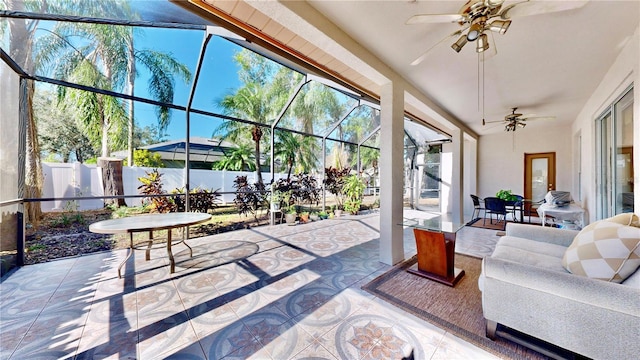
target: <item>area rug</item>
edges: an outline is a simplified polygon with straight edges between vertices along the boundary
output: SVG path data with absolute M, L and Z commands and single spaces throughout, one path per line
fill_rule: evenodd
M 455 254 L 455 261 L 456 267 L 465 270 L 465 275 L 453 288 L 404 271 L 416 263 L 416 257 L 406 261 L 362 287 L 365 290 L 388 302 L 461 338 L 502 358 L 515 359 L 548 359 L 544 355 L 502 338 L 492 341 L 485 337 L 485 322 L 482 312 L 481 294 L 477 282 L 480 273 L 481 259 L 459 254 Z
M 498 231 L 504 230 L 505 226 L 505 222 L 503 221 L 498 221 L 494 220 L 492 224 L 488 218 L 485 222 L 483 218 L 477 218 L 467 223 L 466 226 L 469 226 L 479 228 L 495 230 L 500 230 Z

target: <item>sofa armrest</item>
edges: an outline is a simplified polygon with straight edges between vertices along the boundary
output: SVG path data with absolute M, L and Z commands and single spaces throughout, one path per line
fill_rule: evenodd
M 543 227 L 535 225 L 520 224 L 514 223 L 507 223 L 506 228 L 506 235 L 555 244 L 567 247 L 571 245 L 575 236 L 580 232 L 575 230 L 567 230 L 548 227 Z

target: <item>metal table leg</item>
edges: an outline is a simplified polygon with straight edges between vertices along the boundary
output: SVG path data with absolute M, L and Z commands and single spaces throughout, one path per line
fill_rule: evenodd
M 128 253 L 126 257 L 121 263 L 118 268 L 118 277 L 121 278 L 122 278 L 121 273 L 121 269 L 122 267 L 132 255 L 134 250 L 133 239 L 133 232 L 130 232 L 130 247 L 128 251 Z

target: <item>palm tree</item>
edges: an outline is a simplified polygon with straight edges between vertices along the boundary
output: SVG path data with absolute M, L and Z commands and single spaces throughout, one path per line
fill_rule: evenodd
M 42 194 L 43 180 L 42 166 L 40 160 L 40 150 L 38 142 L 37 127 L 33 113 L 34 83 L 31 79 L 26 83 L 26 133 L 25 179 L 24 198 L 40 198 Z M 9 34 L 9 56 L 22 66 L 23 70 L 30 74 L 34 73 L 33 49 L 34 35 L 38 24 L 38 20 L 14 19 L 8 19 L 8 27 L 0 26 L 0 36 L 4 35 L 7 30 Z M 5 9 L 19 11 L 31 10 L 37 12 L 36 3 L 32 2 L 28 3 L 20 0 L 1 0 L 0 5 Z M 40 203 L 24 203 L 25 209 L 25 222 L 37 224 L 42 215 Z M 46 1 L 39 5 L 46 8 Z
M 129 49 L 128 64 L 128 84 L 129 94 L 133 95 L 135 80 L 137 74 L 136 65 L 138 63 L 142 64 L 148 70 L 150 74 L 147 84 L 151 96 L 161 103 L 172 103 L 174 98 L 175 80 L 176 76 L 186 83 L 191 82 L 191 73 L 187 66 L 179 62 L 170 54 L 160 52 L 146 49 L 141 49 L 135 50 L 133 46 L 133 36 L 131 42 L 127 45 Z M 161 134 L 167 129 L 171 119 L 170 109 L 166 106 L 160 106 L 156 108 L 158 117 L 158 127 Z M 129 137 L 128 151 L 130 159 L 133 155 L 134 111 L 134 103 L 131 99 L 129 102 Z
M 294 166 L 298 167 L 300 172 L 307 173 L 313 169 L 318 160 L 316 153 L 307 150 L 317 146 L 313 137 L 308 137 L 283 130 L 281 130 L 276 133 L 277 140 L 274 144 L 274 156 L 280 159 L 282 163 L 287 168 L 287 181 L 290 177 Z
M 101 89 L 123 91 L 126 79 L 126 90 L 130 95 L 134 94 L 135 80 L 137 73 L 137 64 L 141 64 L 149 70 L 148 88 L 153 98 L 164 103 L 172 103 L 174 94 L 176 75 L 186 82 L 190 81 L 191 74 L 188 68 L 176 60 L 172 55 L 156 51 L 134 48 L 134 28 L 125 26 L 117 26 L 98 24 L 74 23 L 59 23 L 54 28 L 50 35 L 40 40 L 41 45 L 37 60 L 44 65 L 52 65 L 58 77 Z M 134 121 L 134 102 L 129 100 L 128 114 L 123 118 L 115 115 L 125 109 L 124 104 L 112 107 L 102 106 L 75 108 L 80 111 L 102 111 L 113 110 L 114 114 L 97 119 L 95 114 L 85 123 L 94 136 L 101 135 L 101 157 L 107 157 L 113 148 L 121 148 L 122 144 L 109 144 L 109 140 L 116 139 L 113 134 L 128 124 L 128 150 L 131 164 Z M 159 130 L 163 133 L 170 121 L 169 107 L 161 106 L 156 108 L 159 120 Z M 83 39 L 83 44 L 76 47 L 70 39 L 76 37 Z M 97 94 L 95 100 L 101 99 L 102 95 Z M 132 18 L 136 15 L 128 12 L 128 16 Z M 101 127 L 96 129 L 98 123 Z M 77 93 L 77 90 L 69 90 Z
M 174 94 L 175 75 L 186 81 L 190 80 L 191 74 L 187 67 L 176 60 L 172 55 L 150 50 L 138 50 L 134 48 L 134 27 L 87 23 L 62 23 L 56 24 L 50 35 L 41 39 L 37 60 L 44 66 L 50 65 L 58 77 L 72 82 L 106 90 L 126 91 L 133 96 L 137 73 L 136 64 L 141 64 L 148 69 L 150 74 L 148 85 L 151 96 L 162 103 L 172 103 Z M 60 88 L 59 97 L 63 102 L 80 121 L 93 141 L 100 144 L 102 158 L 109 156 L 111 150 L 128 147 L 128 164 L 133 163 L 134 103 L 131 99 L 127 111 L 125 103 L 115 98 L 96 93 L 72 89 Z M 105 195 L 122 195 L 121 179 L 117 177 L 103 179 Z M 163 132 L 169 124 L 170 118 L 169 108 L 165 106 L 156 107 L 159 120 L 159 132 Z M 116 2 L 112 5 L 118 8 L 128 19 L 136 17 L 125 3 Z M 116 203 L 121 206 L 126 204 L 120 198 Z M 105 203 L 116 202 L 116 200 L 110 200 Z M 73 41 L 77 37 L 82 41 Z M 107 160 L 106 166 L 112 166 Z M 111 189 L 115 189 L 116 193 L 111 193 Z
M 242 171 L 248 169 L 254 172 L 255 168 L 255 163 L 253 160 L 253 149 L 247 144 L 242 144 L 227 153 L 221 160 L 214 162 L 213 167 L 214 170 L 221 170 Z
M 236 92 L 224 96 L 220 103 L 224 110 L 225 114 L 250 121 L 251 125 L 235 121 L 225 121 L 214 131 L 214 135 L 219 135 L 223 139 L 227 139 L 235 143 L 242 143 L 249 139 L 254 142 L 254 157 L 257 182 L 263 184 L 261 169 L 261 143 L 265 134 L 266 125 L 271 123 L 284 102 L 295 76 L 293 71 L 287 68 L 279 66 L 265 58 L 248 50 L 241 50 L 233 58 L 240 67 L 239 78 L 243 84 Z

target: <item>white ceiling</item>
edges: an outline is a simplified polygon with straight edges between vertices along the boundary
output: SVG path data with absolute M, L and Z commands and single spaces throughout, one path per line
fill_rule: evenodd
M 519 107 L 518 113 L 557 116 L 557 120 L 544 120 L 529 123 L 529 127 L 549 125 L 549 122 L 569 124 L 573 121 L 638 25 L 640 17 L 640 0 L 616 1 L 592 0 L 579 9 L 514 18 L 506 34 L 493 36 L 497 55 L 484 61 L 484 114 L 487 121 L 502 120 L 512 107 Z M 409 65 L 426 50 L 460 28 L 456 23 L 405 25 L 406 20 L 416 14 L 457 13 L 465 0 L 447 1 L 328 1 L 310 0 L 310 4 L 359 43 L 373 53 L 443 108 L 479 134 L 503 131 L 503 126 L 494 124 L 482 127 L 483 112 L 479 108 L 478 73 L 478 59 L 474 43 L 467 44 L 458 54 L 449 47 L 456 38 L 449 39 L 433 48 L 421 64 L 414 66 Z M 540 3 L 551 0 L 531 0 Z

